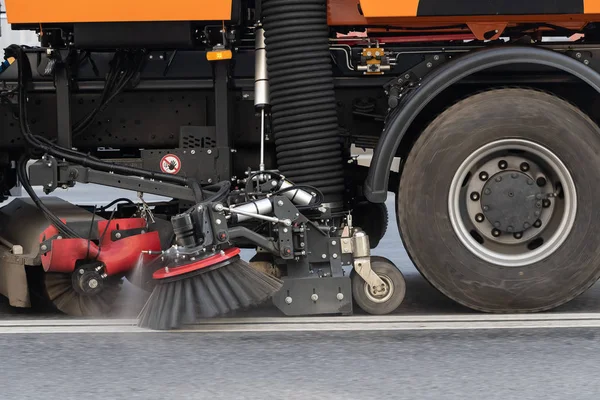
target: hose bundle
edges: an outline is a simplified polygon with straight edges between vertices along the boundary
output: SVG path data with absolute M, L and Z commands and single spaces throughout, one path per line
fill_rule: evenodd
M 327 202 L 336 202 L 342 200 L 344 188 L 343 160 L 337 119 L 336 104 L 329 46 L 329 30 L 327 22 L 327 6 L 325 0 L 264 0 L 262 6 L 262 19 L 265 32 L 268 71 L 271 91 L 272 119 L 279 170 L 294 183 L 315 186 L 324 194 Z

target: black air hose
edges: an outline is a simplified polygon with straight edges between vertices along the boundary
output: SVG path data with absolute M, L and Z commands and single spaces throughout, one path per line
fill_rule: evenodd
M 272 119 L 279 171 L 295 183 L 315 186 L 324 194 L 326 202 L 342 201 L 344 189 L 343 159 L 337 119 L 336 104 L 329 46 L 329 28 L 327 22 L 327 6 L 325 0 L 264 0 L 262 4 L 262 20 L 265 31 L 265 38 L 272 110 Z

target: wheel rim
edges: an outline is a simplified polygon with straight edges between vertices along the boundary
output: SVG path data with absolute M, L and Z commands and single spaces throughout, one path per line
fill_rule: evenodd
M 383 303 L 389 300 L 393 295 L 395 290 L 394 285 L 391 279 L 386 275 L 378 275 L 384 283 L 385 287 L 383 290 L 376 292 L 365 282 L 364 288 L 366 295 L 371 302 L 378 303 Z
M 497 265 L 512 267 L 520 267 L 541 261 L 556 251 L 565 241 L 572 229 L 577 211 L 577 202 L 575 184 L 566 166 L 553 152 L 537 143 L 520 139 L 504 139 L 487 144 L 476 150 L 459 167 L 451 183 L 448 200 L 450 222 L 456 234 L 465 247 L 478 258 Z

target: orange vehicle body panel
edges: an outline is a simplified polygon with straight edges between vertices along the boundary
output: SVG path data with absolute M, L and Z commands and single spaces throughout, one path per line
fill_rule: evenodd
M 137 22 L 160 21 L 226 21 L 231 19 L 232 9 L 232 0 L 171 0 L 167 2 L 156 0 L 106 0 L 100 1 L 78 0 L 59 0 L 55 1 L 41 0 L 6 0 L 7 19 L 10 24 L 72 23 L 97 22 Z

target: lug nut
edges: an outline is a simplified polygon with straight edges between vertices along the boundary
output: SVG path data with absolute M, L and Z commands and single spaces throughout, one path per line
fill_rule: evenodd
M 488 173 L 484 171 L 479 174 L 479 178 L 483 181 L 486 181 L 489 177 Z
M 539 177 L 538 179 L 537 177 L 536 184 L 541 187 L 545 186 L 547 182 L 545 178 L 541 177 Z
M 551 205 L 551 201 L 548 199 L 544 199 L 546 200 L 543 200 L 542 204 L 544 208 L 549 208 Z
M 500 230 L 496 229 L 493 229 L 492 232 L 492 236 L 497 237 L 499 237 L 501 234 Z
M 540 221 L 539 219 L 535 221 L 533 225 L 536 228 L 540 228 L 542 225 L 541 219 Z
M 503 170 L 507 168 L 508 166 L 507 162 L 505 160 L 501 160 L 500 162 L 499 160 L 498 167 Z
M 474 201 L 478 201 L 480 197 L 479 193 L 475 192 L 472 192 L 470 196 L 471 200 Z
M 515 239 L 521 239 L 523 237 L 523 233 L 521 232 L 515 232 L 513 235 Z
M 485 218 L 483 214 L 480 213 L 476 215 L 475 220 L 480 223 L 483 222 Z
M 521 171 L 525 172 L 529 171 L 530 167 L 528 163 L 525 162 L 520 165 L 520 167 Z

